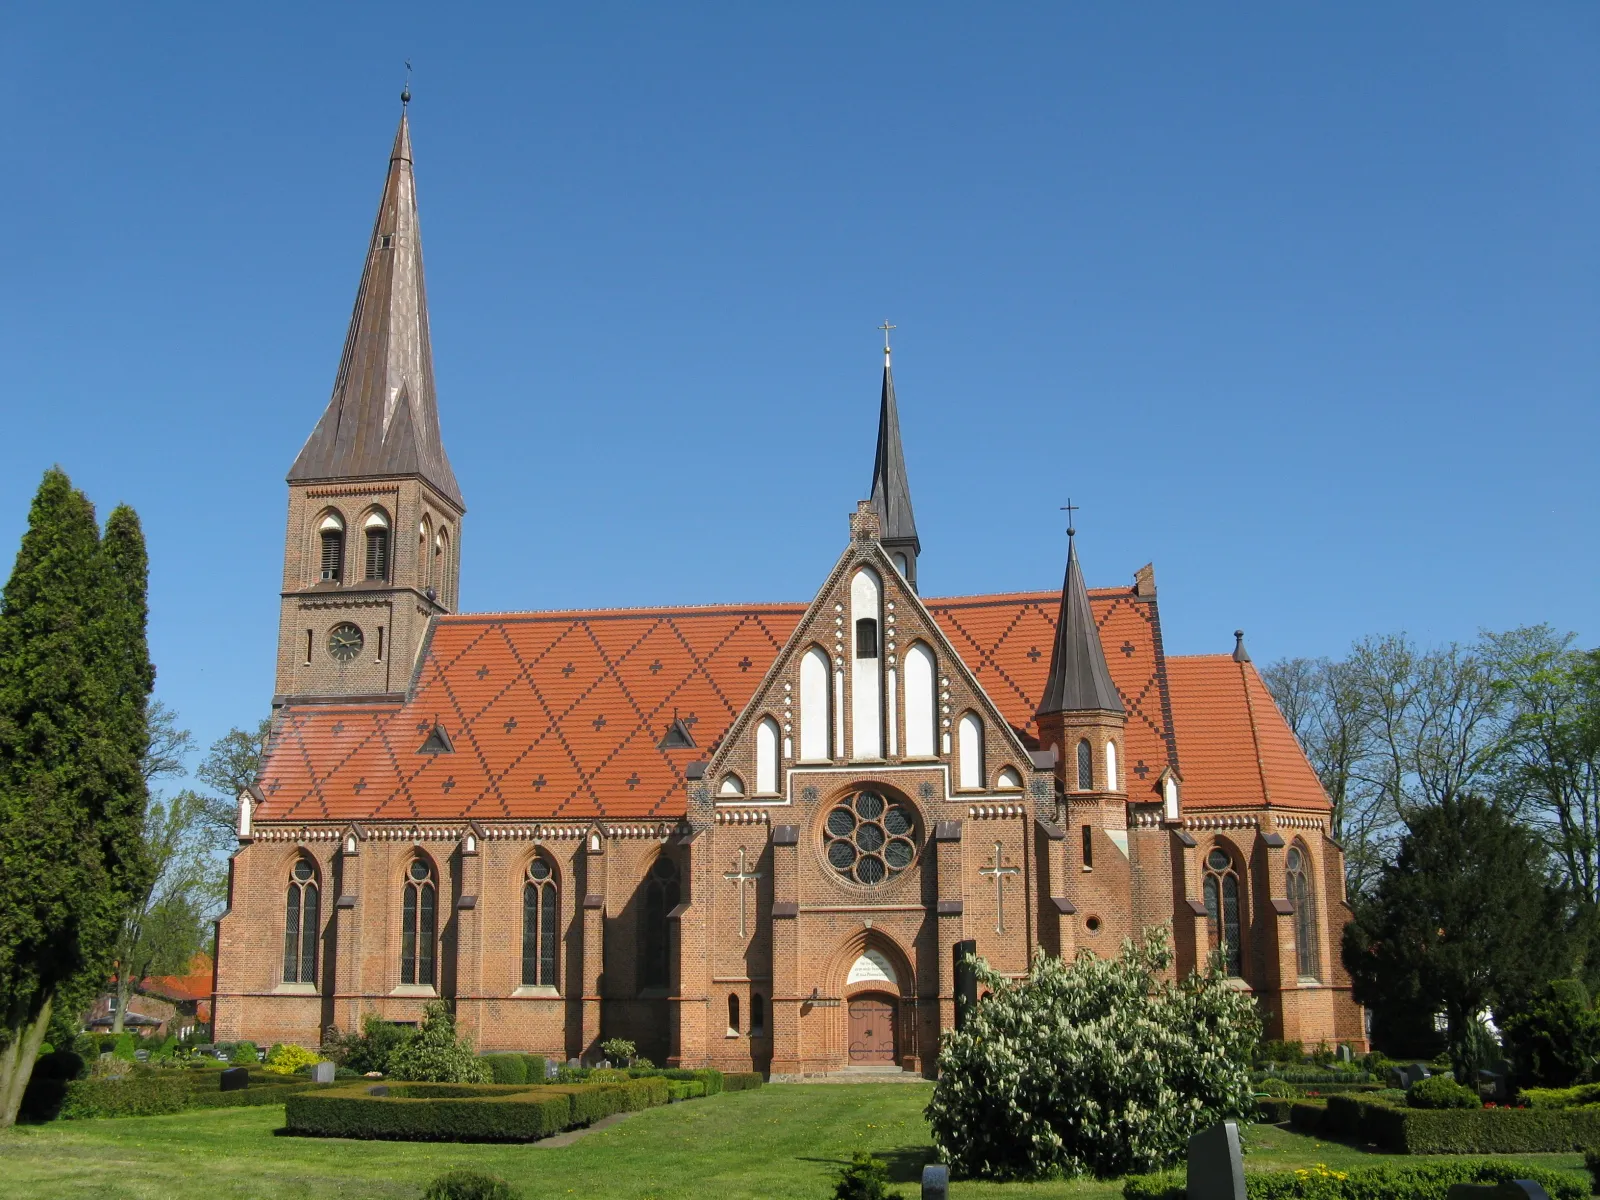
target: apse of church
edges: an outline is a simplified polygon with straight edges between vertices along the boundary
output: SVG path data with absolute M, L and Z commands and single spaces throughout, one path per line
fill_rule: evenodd
M 478 1046 L 594 1060 L 605 1037 L 629 1037 L 654 1061 L 768 1071 L 777 1079 L 852 1070 L 932 1072 L 940 1035 L 955 1025 L 955 948 L 968 940 L 996 971 L 1021 977 L 1035 953 L 1114 955 L 1123 939 L 1157 927 L 1173 942 L 1179 972 L 1217 956 L 1235 985 L 1258 998 L 1272 1037 L 1363 1043 L 1362 1021 L 1335 951 L 1347 910 L 1327 799 L 1238 639 L 1232 654 L 1167 656 L 1152 568 L 1125 586 L 1089 589 L 1070 529 L 1061 589 L 938 599 L 918 593 L 919 539 L 886 340 L 871 485 L 840 528 L 843 551 L 808 603 L 463 615 L 456 611 L 464 504 L 438 429 L 409 127 L 401 120 L 331 401 L 291 471 L 273 734 L 259 782 L 241 796 L 228 910 L 219 922 L 215 1037 L 312 1044 L 373 1014 L 405 1024 L 443 997 Z

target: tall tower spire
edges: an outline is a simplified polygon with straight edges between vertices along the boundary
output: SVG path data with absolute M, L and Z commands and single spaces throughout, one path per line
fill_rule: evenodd
M 882 523 L 880 542 L 914 591 L 917 585 L 917 559 L 920 552 L 920 541 L 916 529 L 901 439 L 891 361 L 889 333 L 895 327 L 886 321 L 880 328 L 885 334 L 884 363 L 879 422 L 870 500 Z
M 403 109 L 390 157 L 387 175 L 342 356 L 329 405 L 289 471 L 289 483 L 414 476 L 425 481 L 460 509 L 465 506 L 440 435 L 408 117 Z
M 1069 551 L 1049 674 L 1037 715 L 1098 712 L 1124 714 L 1125 709 L 1111 678 L 1091 609 L 1084 579 L 1075 548 L 1075 529 L 1068 527 Z

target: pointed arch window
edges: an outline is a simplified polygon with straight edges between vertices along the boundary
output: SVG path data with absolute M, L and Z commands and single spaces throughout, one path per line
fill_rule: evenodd
M 1314 891 L 1310 877 L 1310 859 L 1303 845 L 1297 841 L 1286 853 L 1286 876 L 1288 897 L 1293 904 L 1298 973 L 1302 976 L 1316 978 L 1320 976 L 1320 952 Z
M 1117 747 L 1115 742 L 1108 740 L 1105 749 L 1106 783 L 1106 790 L 1113 792 L 1118 791 L 1118 764 Z
M 430 523 L 427 518 L 423 518 L 419 525 L 418 546 L 418 569 L 421 574 L 421 582 L 425 591 L 433 586 L 433 564 L 430 551 L 431 535 Z
M 522 982 L 524 986 L 557 986 L 559 898 L 555 874 L 549 862 L 537 856 L 529 864 L 525 875 L 523 897 Z
M 728 999 L 728 1021 L 727 1036 L 734 1037 L 738 1035 L 740 1026 L 740 1004 L 738 994 L 729 994 Z
M 287 889 L 283 970 L 283 983 L 316 983 L 317 963 L 317 940 L 320 927 L 320 892 L 315 868 L 309 860 L 303 857 L 296 860 L 291 870 Z
M 961 717 L 958 728 L 958 773 L 959 787 L 966 789 L 982 789 L 984 779 L 983 762 L 983 732 L 981 723 L 976 714 L 969 712 Z
M 432 574 L 433 585 L 436 589 L 439 601 L 447 607 L 451 601 L 450 590 L 449 535 L 442 527 L 435 537 Z
M 387 516 L 382 511 L 373 511 L 364 521 L 365 551 L 365 579 L 372 581 L 388 581 L 390 565 L 390 525 Z
M 828 656 L 820 647 L 812 647 L 802 658 L 800 676 L 801 705 L 800 758 L 807 761 L 826 761 L 832 757 L 832 726 L 831 673 Z
M 343 577 L 345 527 L 343 519 L 336 513 L 328 513 L 322 520 L 319 527 L 320 551 L 320 579 L 326 582 L 341 582 Z
M 756 743 L 756 792 L 761 795 L 774 795 L 778 793 L 779 787 L 778 753 L 779 747 L 779 729 L 776 721 L 769 717 L 762 720 L 758 725 Z
M 936 752 L 936 721 L 935 686 L 936 666 L 933 652 L 925 643 L 917 642 L 910 647 L 905 659 L 905 695 L 906 757 L 933 757 Z
M 1081 739 L 1078 744 L 1076 753 L 1077 763 L 1077 789 L 1081 791 L 1090 791 L 1094 790 L 1093 777 L 1093 752 L 1090 742 L 1086 739 Z
M 644 988 L 663 988 L 669 985 L 669 960 L 668 915 L 680 903 L 681 893 L 678 866 L 673 860 L 663 855 L 656 859 L 646 880 L 640 944 L 643 949 L 640 986 Z
M 1221 949 L 1227 974 L 1242 979 L 1241 894 L 1239 877 L 1232 858 L 1226 850 L 1219 846 L 1208 852 L 1203 884 L 1204 898 L 1212 948 Z
M 405 985 L 436 986 L 437 906 L 437 884 L 432 865 L 422 858 L 415 858 L 409 866 L 403 888 L 402 909 L 401 983 Z

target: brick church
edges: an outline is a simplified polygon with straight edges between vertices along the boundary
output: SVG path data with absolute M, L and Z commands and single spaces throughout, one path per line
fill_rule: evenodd
M 366 1012 L 413 1023 L 429 998 L 447 997 L 478 1046 L 596 1059 L 602 1038 L 627 1036 L 655 1061 L 797 1076 L 848 1070 L 934 1071 L 940 1032 L 954 1025 L 953 947 L 968 938 L 998 971 L 1021 975 L 1034 953 L 1108 955 L 1148 926 L 1166 927 L 1183 973 L 1219 947 L 1235 986 L 1257 997 L 1271 1037 L 1364 1045 L 1363 1019 L 1337 955 L 1345 908 L 1341 849 L 1330 837 L 1330 803 L 1239 640 L 1230 654 L 1167 656 L 1151 566 L 1124 585 L 1088 589 L 1070 531 L 1062 589 L 933 599 L 918 593 L 919 541 L 886 351 L 869 497 L 853 507 L 835 566 L 805 602 L 467 615 L 457 611 L 465 501 L 443 445 L 435 394 L 410 133 L 402 115 L 331 400 L 291 468 L 272 737 L 258 784 L 241 796 L 228 910 L 219 921 L 214 1036 L 317 1045 L 326 1030 L 357 1028 Z

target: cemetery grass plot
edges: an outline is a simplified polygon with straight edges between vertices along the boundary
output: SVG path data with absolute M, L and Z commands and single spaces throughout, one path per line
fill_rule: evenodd
M 618 1200 L 716 1195 L 721 1200 L 767 1197 L 813 1200 L 830 1195 L 838 1167 L 858 1148 L 888 1160 L 900 1195 L 914 1197 L 921 1166 L 933 1157 L 923 1110 L 932 1091 L 928 1085 L 772 1086 L 648 1110 L 559 1150 L 523 1146 L 339 1141 L 274 1136 L 284 1119 L 279 1106 L 188 1112 L 166 1117 L 78 1121 L 18 1129 L 0 1136 L 0 1192 L 20 1200 L 131 1197 L 144 1200 L 306 1200 L 317 1198 L 414 1200 L 428 1181 L 445 1170 L 467 1166 L 501 1175 L 522 1187 L 527 1200 L 570 1197 Z M 1382 1162 L 1427 1161 L 1422 1155 L 1400 1160 L 1272 1127 L 1253 1126 L 1245 1133 L 1247 1171 L 1260 1171 L 1326 1164 L 1336 1169 Z M 1121 1182 L 1049 1182 L 999 1185 L 964 1180 L 957 1185 L 963 1200 L 1121 1197 Z M 1516 1155 L 1519 1160 L 1583 1175 L 1581 1155 Z

